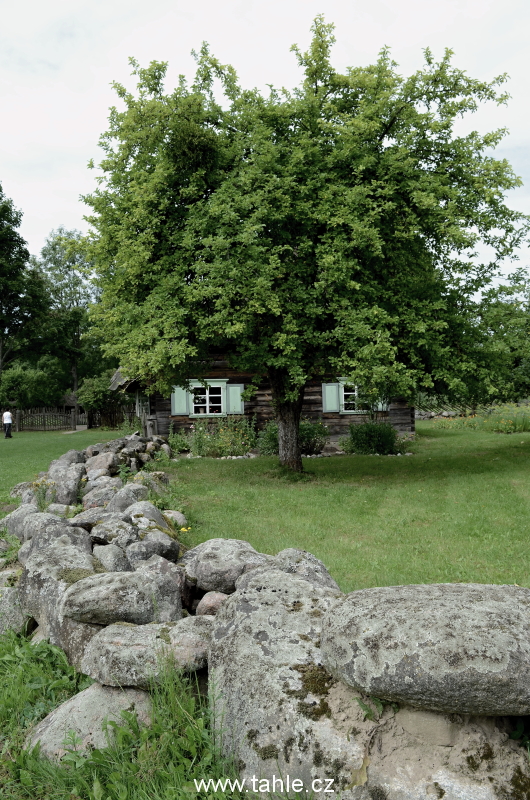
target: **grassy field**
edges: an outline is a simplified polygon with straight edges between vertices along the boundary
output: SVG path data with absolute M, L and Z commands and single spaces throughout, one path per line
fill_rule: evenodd
M 55 459 L 70 449 L 84 449 L 90 444 L 109 440 L 119 435 L 114 431 L 101 431 L 95 429 L 88 431 L 79 431 L 74 433 L 54 432 L 29 432 L 13 433 L 13 438 L 7 440 L 1 435 L 0 440 L 0 516 L 5 512 L 4 505 L 14 503 L 9 497 L 9 490 L 17 483 L 34 479 L 40 471 L 46 471 L 51 460 Z
M 304 461 L 310 480 L 292 483 L 277 475 L 274 458 L 233 461 L 205 459 L 181 460 L 175 469 L 177 483 L 192 530 L 186 543 L 194 544 L 216 536 L 246 539 L 261 552 L 274 553 L 289 546 L 307 549 L 322 559 L 345 592 L 369 586 L 440 582 L 516 583 L 530 587 L 530 560 L 528 550 L 528 530 L 530 515 L 530 433 L 508 435 L 468 430 L 439 430 L 430 422 L 418 424 L 417 442 L 412 446 L 413 457 L 342 456 Z

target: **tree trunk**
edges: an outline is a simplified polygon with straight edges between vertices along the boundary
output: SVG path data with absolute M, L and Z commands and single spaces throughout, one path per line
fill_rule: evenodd
M 282 381 L 280 385 L 275 381 L 271 380 L 272 398 L 278 425 L 279 453 L 280 464 L 298 473 L 303 472 L 299 438 L 299 426 L 304 395 L 304 388 L 300 390 L 297 400 L 287 401 L 283 400 L 284 385 Z

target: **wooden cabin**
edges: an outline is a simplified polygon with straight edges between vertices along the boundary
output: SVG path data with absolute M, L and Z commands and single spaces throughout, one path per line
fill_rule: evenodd
M 156 433 L 167 435 L 170 430 L 188 430 L 197 420 L 229 415 L 244 415 L 251 418 L 255 416 L 259 430 L 274 417 L 270 387 L 265 382 L 260 385 L 252 400 L 244 401 L 241 396 L 245 388 L 252 380 L 252 374 L 239 372 L 228 367 L 225 361 L 213 361 L 205 379 L 207 388 L 198 380 L 190 382 L 190 390 L 175 387 L 170 397 L 155 393 L 149 397 L 143 396 L 137 385 L 129 384 L 127 391 L 136 391 L 137 416 L 147 415 Z M 306 388 L 302 413 L 302 417 L 316 421 L 321 420 L 328 428 L 331 437 L 347 435 L 350 423 L 359 424 L 370 420 L 369 414 L 360 406 L 355 388 L 347 385 L 344 381 L 325 382 L 312 380 Z M 415 411 L 405 400 L 395 398 L 386 406 L 381 404 L 376 413 L 377 421 L 387 421 L 402 434 L 415 432 Z M 117 372 L 113 379 L 112 388 L 117 388 L 128 383 Z

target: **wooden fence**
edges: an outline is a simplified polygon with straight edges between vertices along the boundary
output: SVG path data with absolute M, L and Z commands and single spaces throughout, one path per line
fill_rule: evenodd
M 135 408 L 113 409 L 107 412 L 92 411 L 75 413 L 74 409 L 70 410 L 49 408 L 13 410 L 14 426 L 15 431 L 57 431 L 76 430 L 78 426 L 86 426 L 90 428 L 96 428 L 102 426 L 114 428 L 126 421 L 132 423 L 135 417 Z

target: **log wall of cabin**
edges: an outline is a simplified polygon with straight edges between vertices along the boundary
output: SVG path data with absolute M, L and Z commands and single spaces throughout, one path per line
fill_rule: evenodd
M 330 436 L 347 435 L 350 424 L 359 424 L 369 421 L 369 415 L 354 414 L 322 413 L 322 381 L 310 383 L 306 388 L 302 412 L 302 416 L 313 421 L 321 420 L 328 427 Z M 167 436 L 171 424 L 174 431 L 186 430 L 197 421 L 197 417 L 185 416 L 171 416 L 171 400 L 157 393 L 151 397 L 151 415 L 156 415 L 158 433 Z M 244 403 L 245 417 L 255 417 L 258 429 L 263 428 L 266 423 L 274 418 L 271 391 L 267 384 L 263 383 L 258 388 L 254 397 Z M 377 421 L 388 421 L 401 433 L 409 433 L 415 431 L 415 422 L 414 409 L 401 400 L 396 400 L 390 404 L 388 413 L 379 411 L 376 415 Z M 249 384 L 253 376 L 247 373 L 241 373 L 224 367 L 218 362 L 219 366 L 212 369 L 208 372 L 207 378 L 212 380 L 219 379 L 228 379 L 229 384 Z

